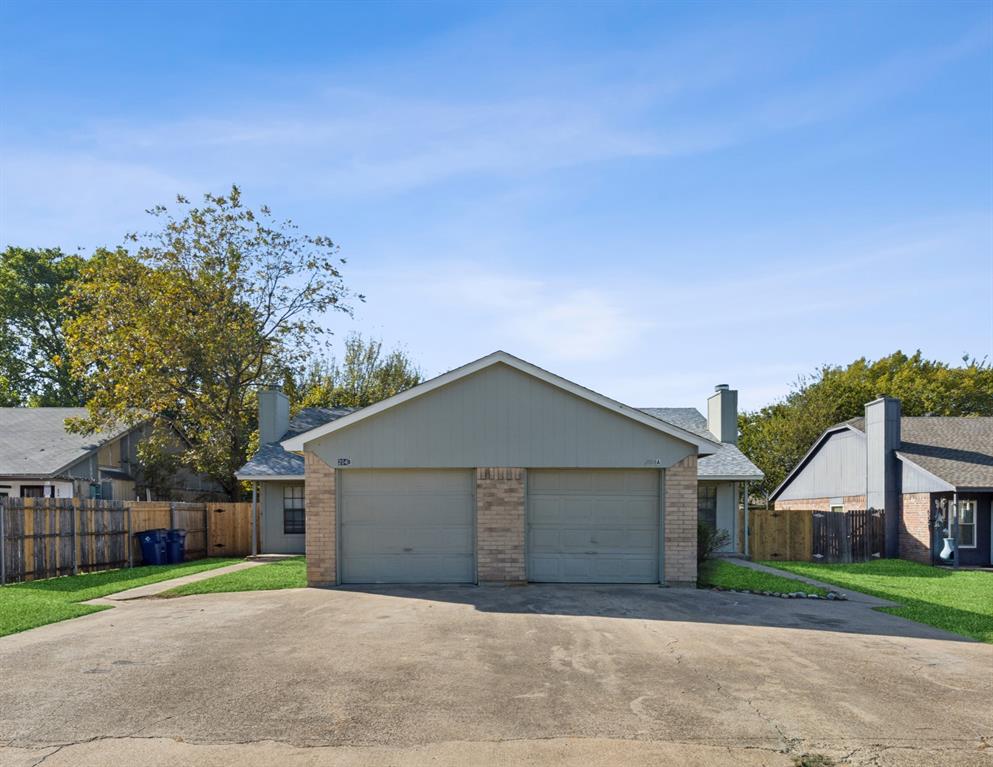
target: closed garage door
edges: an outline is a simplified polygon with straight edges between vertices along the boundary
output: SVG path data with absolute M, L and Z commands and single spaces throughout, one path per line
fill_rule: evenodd
M 352 470 L 340 472 L 341 490 L 340 528 L 341 538 L 341 579 L 343 583 L 467 583 L 474 582 L 473 473 L 465 470 L 448 471 Z
M 539 582 L 654 583 L 659 581 L 659 473 L 651 470 L 533 470 L 528 472 L 528 580 Z

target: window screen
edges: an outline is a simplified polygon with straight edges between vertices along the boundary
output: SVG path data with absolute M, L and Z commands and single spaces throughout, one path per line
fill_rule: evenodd
M 716 515 L 717 517 L 717 489 L 715 485 L 706 485 L 700 484 L 698 487 L 698 521 L 707 524 L 716 530 L 717 526 Z
M 283 520 L 284 534 L 305 534 L 305 516 L 304 485 L 290 485 L 283 488 Z
M 976 536 L 976 518 L 977 502 L 974 500 L 959 500 L 959 532 L 958 539 L 960 548 L 975 548 L 977 539 Z

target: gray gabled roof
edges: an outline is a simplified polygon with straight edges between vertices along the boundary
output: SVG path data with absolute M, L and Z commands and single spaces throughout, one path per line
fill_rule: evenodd
M 901 419 L 901 442 L 900 453 L 918 466 L 958 488 L 993 488 L 993 417 L 906 417 Z
M 103 444 L 127 432 L 131 427 L 121 427 L 88 435 L 69 433 L 65 427 L 66 418 L 87 417 L 87 408 L 40 407 L 36 408 L 19 407 L 15 408 L 0 408 L 0 477 L 31 477 L 44 478 L 57 476 L 73 464 L 84 458 Z
M 241 480 L 261 480 L 305 476 L 303 456 L 285 450 L 277 441 L 261 447 L 256 453 L 235 475 Z M 734 445 L 723 443 L 714 454 L 701 457 L 698 463 L 698 477 L 702 479 L 728 479 L 758 481 L 765 475 Z M 641 408 L 642 412 L 715 442 L 715 437 L 707 428 L 706 418 L 694 408 Z M 323 425 L 352 412 L 353 408 L 311 408 L 300 411 L 291 421 L 289 428 L 280 441 L 287 439 Z
M 298 435 L 323 425 L 352 412 L 355 408 L 338 407 L 334 408 L 313 407 L 301 410 L 290 420 L 288 429 L 278 441 L 261 446 L 248 462 L 236 472 L 236 478 L 244 480 L 261 480 L 305 476 L 304 460 L 301 455 L 287 451 L 280 445 L 281 441 Z
M 698 463 L 698 479 L 731 479 L 743 481 L 760 481 L 764 476 L 761 470 L 750 461 L 735 444 L 721 443 L 720 449 L 713 454 L 701 457 Z M 709 431 L 706 417 L 694 408 L 642 408 L 643 412 L 692 432 L 713 440 L 718 439 Z
M 700 455 L 709 455 L 721 445 L 709 432 L 706 436 L 692 432 L 628 406 L 501 350 L 492 353 L 365 407 L 340 419 L 334 423 L 327 423 L 314 429 L 310 433 L 283 441 L 283 447 L 293 451 L 303 451 L 307 443 L 317 440 L 341 429 L 348 428 L 361 421 L 447 386 L 491 367 L 503 365 L 614 413 L 694 446 Z

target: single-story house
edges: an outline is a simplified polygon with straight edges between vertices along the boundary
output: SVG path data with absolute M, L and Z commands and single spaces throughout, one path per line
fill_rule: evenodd
M 86 417 L 86 408 L 58 407 L 0 407 L 0 497 L 95 498 L 114 500 L 132 500 L 146 498 L 136 449 L 145 435 L 144 426 L 121 427 L 87 435 L 66 431 L 66 419 Z M 209 480 L 187 472 L 176 474 L 172 495 L 177 499 L 216 496 L 220 487 Z
M 826 511 L 844 511 L 867 508 L 886 509 L 887 554 L 930 564 L 936 561 L 944 538 L 951 535 L 951 516 L 947 510 L 950 502 L 957 501 L 959 512 L 959 564 L 980 566 L 993 564 L 993 526 L 991 522 L 991 502 L 993 498 L 993 417 L 902 417 L 899 399 L 883 397 L 865 405 L 865 415 L 828 428 L 770 497 L 777 509 L 806 509 Z
M 714 410 L 715 424 L 689 408 L 670 413 L 671 420 L 619 403 L 504 352 L 497 352 L 360 410 L 310 408 L 291 419 L 287 398 L 276 390 L 260 392 L 260 450 L 237 474 L 254 485 L 261 508 L 262 550 L 268 552 L 306 552 L 311 585 L 414 582 L 614 582 L 695 584 L 699 462 L 713 458 L 713 518 L 734 528 L 735 483 L 762 478 L 731 441 L 723 445 L 718 437 L 731 434 L 730 404 Z M 724 386 L 715 396 L 719 403 L 730 403 L 733 393 Z

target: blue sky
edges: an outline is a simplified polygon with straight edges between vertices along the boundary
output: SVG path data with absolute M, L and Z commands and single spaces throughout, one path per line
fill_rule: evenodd
M 429 376 L 501 348 L 634 406 L 701 406 L 715 383 L 739 387 L 743 406 L 756 408 L 787 392 L 790 382 L 819 365 L 921 348 L 926 355 L 955 363 L 964 353 L 993 356 L 993 6 L 989 3 L 562 4 L 8 3 L 0 6 L 0 243 L 75 248 L 119 243 L 126 231 L 143 228 L 145 207 L 239 183 L 246 197 L 340 243 L 350 285 L 368 297 L 353 319 L 329 317 L 335 333 L 357 330 L 406 347 Z

